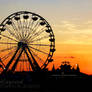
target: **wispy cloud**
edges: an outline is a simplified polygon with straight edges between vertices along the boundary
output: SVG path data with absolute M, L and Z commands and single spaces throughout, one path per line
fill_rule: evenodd
M 67 31 L 68 32 L 76 30 L 76 26 L 78 26 L 68 21 L 62 21 L 58 24 L 54 24 L 53 26 L 56 30 L 57 28 L 57 31 L 63 32 L 61 31 L 66 32 Z
M 87 44 L 91 44 L 92 40 L 92 21 L 86 21 L 82 23 L 77 23 L 69 21 L 61 21 L 60 23 L 55 25 L 54 23 L 53 27 L 55 31 L 56 30 L 57 33 L 56 34 L 58 35 L 58 39 L 57 37 L 58 41 L 60 39 L 62 42 L 67 43 L 72 43 L 79 44 L 77 43 L 82 44 L 84 44 L 86 41 Z

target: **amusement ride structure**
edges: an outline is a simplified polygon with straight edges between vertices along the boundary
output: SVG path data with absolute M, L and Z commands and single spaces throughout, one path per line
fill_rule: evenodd
M 42 17 L 39 15 L 31 12 L 25 11 L 21 11 L 12 14 L 5 19 L 0 25 L 0 70 L 2 73 L 10 71 L 14 72 L 19 71 L 38 71 L 43 70 L 47 67 L 48 63 L 53 61 L 52 57 L 55 50 L 55 37 L 52 29 L 48 22 Z

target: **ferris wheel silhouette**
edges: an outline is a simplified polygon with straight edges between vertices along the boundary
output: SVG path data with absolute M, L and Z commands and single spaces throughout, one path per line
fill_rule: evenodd
M 45 69 L 49 63 L 53 61 L 52 57 L 55 50 L 55 37 L 52 29 L 48 22 L 42 17 L 39 15 L 31 12 L 25 11 L 21 11 L 12 14 L 6 18 L 4 20 L 1 24 L 0 27 L 0 61 L 1 65 L 0 65 L 2 72 L 6 72 L 10 71 L 14 72 L 19 71 L 39 71 Z

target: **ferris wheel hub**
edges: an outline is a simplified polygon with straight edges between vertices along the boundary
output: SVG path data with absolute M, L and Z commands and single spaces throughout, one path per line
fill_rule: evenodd
M 23 42 L 18 42 L 18 46 L 19 48 L 23 48 L 27 47 L 27 44 Z

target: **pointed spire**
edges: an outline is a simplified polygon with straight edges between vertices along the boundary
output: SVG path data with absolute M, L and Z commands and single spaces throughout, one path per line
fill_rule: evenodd
M 78 64 L 77 63 L 77 67 L 76 71 L 79 72 L 80 72 L 80 69 Z
M 53 63 L 52 71 L 55 72 L 55 70 L 56 72 L 55 67 Z

